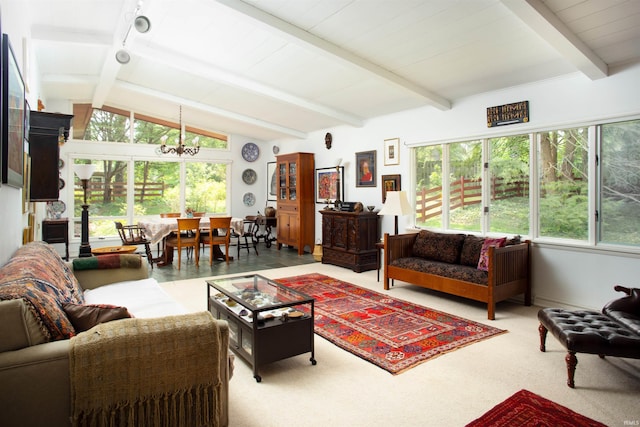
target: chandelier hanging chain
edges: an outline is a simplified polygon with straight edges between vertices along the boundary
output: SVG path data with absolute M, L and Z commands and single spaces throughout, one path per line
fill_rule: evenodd
M 185 147 L 185 134 L 183 133 L 182 116 L 182 106 L 180 106 L 179 119 L 179 136 L 176 147 L 167 147 L 166 143 L 167 137 L 166 135 L 162 137 L 162 143 L 160 149 L 163 154 L 177 154 L 179 157 L 183 154 L 187 154 L 193 156 L 199 152 L 200 147 L 198 141 L 198 137 L 194 138 L 194 147 Z

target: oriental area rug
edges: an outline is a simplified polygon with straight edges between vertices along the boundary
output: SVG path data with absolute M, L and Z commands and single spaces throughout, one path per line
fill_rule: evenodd
M 405 301 L 395 299 L 383 294 L 317 273 L 275 280 L 279 283 L 315 298 L 315 333 L 343 349 L 364 359 L 393 374 L 400 373 L 430 359 L 465 346 L 505 332 L 505 331 Z
M 469 423 L 466 427 L 500 427 L 523 426 L 548 427 L 572 427 L 577 426 L 592 427 L 607 427 L 603 424 L 579 414 L 563 406 L 546 399 L 529 391 L 523 389 L 496 406 L 479 418 Z

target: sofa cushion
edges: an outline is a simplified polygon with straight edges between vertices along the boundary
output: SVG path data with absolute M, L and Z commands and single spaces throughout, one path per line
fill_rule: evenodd
M 473 267 L 429 260 L 417 257 L 406 257 L 397 259 L 391 262 L 390 266 L 426 273 L 449 278 L 483 285 L 487 285 L 488 281 L 488 272 L 479 270 L 474 266 Z
M 483 243 L 477 268 L 483 271 L 488 271 L 488 251 L 489 247 L 503 247 L 506 241 L 506 237 L 501 238 L 486 238 Z
M 43 343 L 49 341 L 46 333 L 41 326 L 38 319 L 29 308 L 24 299 L 13 299 L 0 301 L 0 336 L 0 352 L 19 350 L 26 347 Z
M 465 238 L 465 234 L 456 234 L 436 233 L 426 230 L 421 230 L 414 243 L 413 250 L 413 255 L 430 260 L 439 261 L 449 263 L 459 263 L 461 249 Z
M 126 307 L 131 314 L 137 318 L 143 318 L 160 317 L 168 315 L 174 315 L 187 313 L 187 310 L 183 307 L 163 290 L 155 279 L 147 279 L 123 282 L 102 286 L 98 288 L 85 291 L 85 297 L 88 304 L 108 304 Z
M 98 324 L 110 321 L 132 317 L 126 307 L 117 306 L 105 304 L 76 304 L 68 303 L 63 305 L 64 310 L 75 329 L 77 333 L 90 329 Z
M 485 239 L 482 237 L 471 235 L 466 235 L 462 246 L 460 260 L 460 264 L 472 267 L 477 267 L 480 257 L 481 250 Z

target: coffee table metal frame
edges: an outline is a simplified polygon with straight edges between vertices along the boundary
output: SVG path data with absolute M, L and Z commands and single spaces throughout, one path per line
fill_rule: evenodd
M 262 379 L 259 373 L 259 368 L 266 364 L 309 352 L 312 365 L 317 363 L 314 357 L 314 299 L 306 294 L 291 289 L 261 275 L 246 275 L 207 280 L 207 293 L 208 309 L 214 317 L 229 322 L 230 348 L 253 367 L 254 378 L 260 383 Z M 284 313 L 290 306 L 302 312 L 303 316 L 296 318 L 285 316 L 273 316 L 273 312 Z M 269 296 L 269 302 L 257 303 L 250 297 L 256 293 Z

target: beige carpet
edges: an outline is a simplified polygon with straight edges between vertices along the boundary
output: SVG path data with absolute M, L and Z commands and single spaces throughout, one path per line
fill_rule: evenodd
M 610 426 L 636 425 L 640 420 L 640 360 L 613 358 L 600 359 L 594 355 L 578 355 L 575 390 L 566 387 L 565 349 L 552 337 L 547 338 L 547 353 L 539 352 L 538 322 L 536 317 L 539 307 L 525 307 L 521 304 L 508 301 L 497 304 L 496 321 L 486 320 L 486 305 L 440 294 L 399 282 L 388 292 L 395 297 L 508 330 L 509 332 L 426 362 L 404 373 L 394 376 L 343 350 L 316 335 L 315 342 L 317 365 L 312 367 L 307 354 L 271 364 L 261 369 L 262 383 L 256 383 L 249 366 L 240 358 L 236 358 L 235 372 L 230 384 L 230 427 L 388 426 L 463 426 L 523 388 Z M 318 263 L 300 266 L 260 271 L 266 277 L 277 278 L 317 272 L 384 293 L 381 282 L 376 282 L 376 270 L 358 274 L 343 268 Z M 164 283 L 163 288 L 192 311 L 206 309 L 206 278 Z

